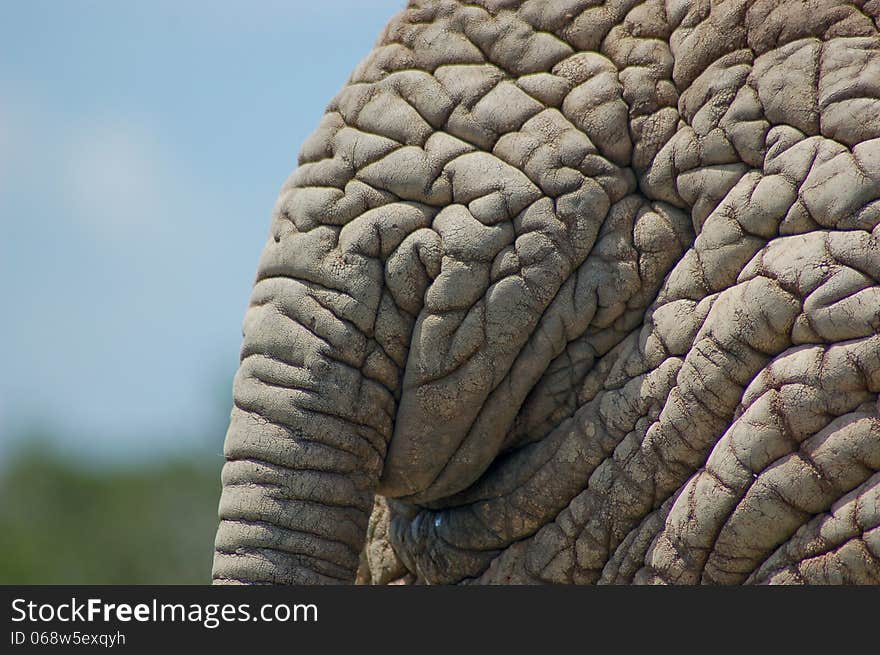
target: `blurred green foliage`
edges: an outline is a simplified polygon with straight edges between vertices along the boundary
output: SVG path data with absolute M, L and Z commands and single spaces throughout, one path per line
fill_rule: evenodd
M 0 469 L 0 584 L 209 584 L 220 487 L 219 466 L 215 458 L 185 457 L 139 466 L 121 465 L 90 468 L 74 463 L 46 443 L 35 443 L 19 451 Z

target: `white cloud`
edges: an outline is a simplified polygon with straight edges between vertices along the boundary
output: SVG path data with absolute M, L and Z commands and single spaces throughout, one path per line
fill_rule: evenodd
M 173 222 L 168 213 L 179 212 L 180 194 L 187 195 L 191 175 L 185 177 L 173 151 L 162 147 L 159 130 L 143 117 L 74 116 L 37 101 L 26 89 L 17 89 L 17 93 L 4 94 L 0 103 L 0 222 L 19 214 L 44 214 L 49 204 L 53 218 L 82 229 L 92 237 L 116 241 L 137 231 L 153 232 L 167 229 Z
M 69 203 L 69 216 L 100 237 L 118 238 L 128 236 L 137 231 L 151 231 L 162 228 L 167 220 L 168 198 L 177 195 L 172 188 L 175 184 L 165 156 L 157 145 L 155 137 L 143 127 L 134 123 L 102 122 L 79 130 L 64 146 L 61 189 Z

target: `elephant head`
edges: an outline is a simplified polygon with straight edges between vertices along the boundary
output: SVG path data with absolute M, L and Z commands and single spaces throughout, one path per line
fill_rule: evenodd
M 412 0 L 385 30 L 300 151 L 299 166 L 281 189 L 247 313 L 226 453 L 213 577 L 217 582 L 316 583 L 353 581 L 359 566 L 364 581 L 629 583 L 880 582 L 880 194 L 880 2 L 765 0 Z

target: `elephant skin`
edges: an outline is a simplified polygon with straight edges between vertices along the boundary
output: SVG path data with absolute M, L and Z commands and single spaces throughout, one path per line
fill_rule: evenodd
M 298 167 L 281 189 L 249 306 L 227 444 L 213 577 L 220 583 L 497 583 L 658 584 L 879 583 L 880 567 L 880 0 L 473 0 L 413 0 L 387 27 L 302 148 Z

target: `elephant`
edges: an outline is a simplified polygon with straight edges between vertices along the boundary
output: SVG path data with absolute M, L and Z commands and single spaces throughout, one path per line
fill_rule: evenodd
M 392 19 L 301 148 L 297 167 L 280 189 L 244 322 L 241 355 L 225 449 L 212 579 L 229 584 L 880 584 L 880 0 L 412 0 Z

